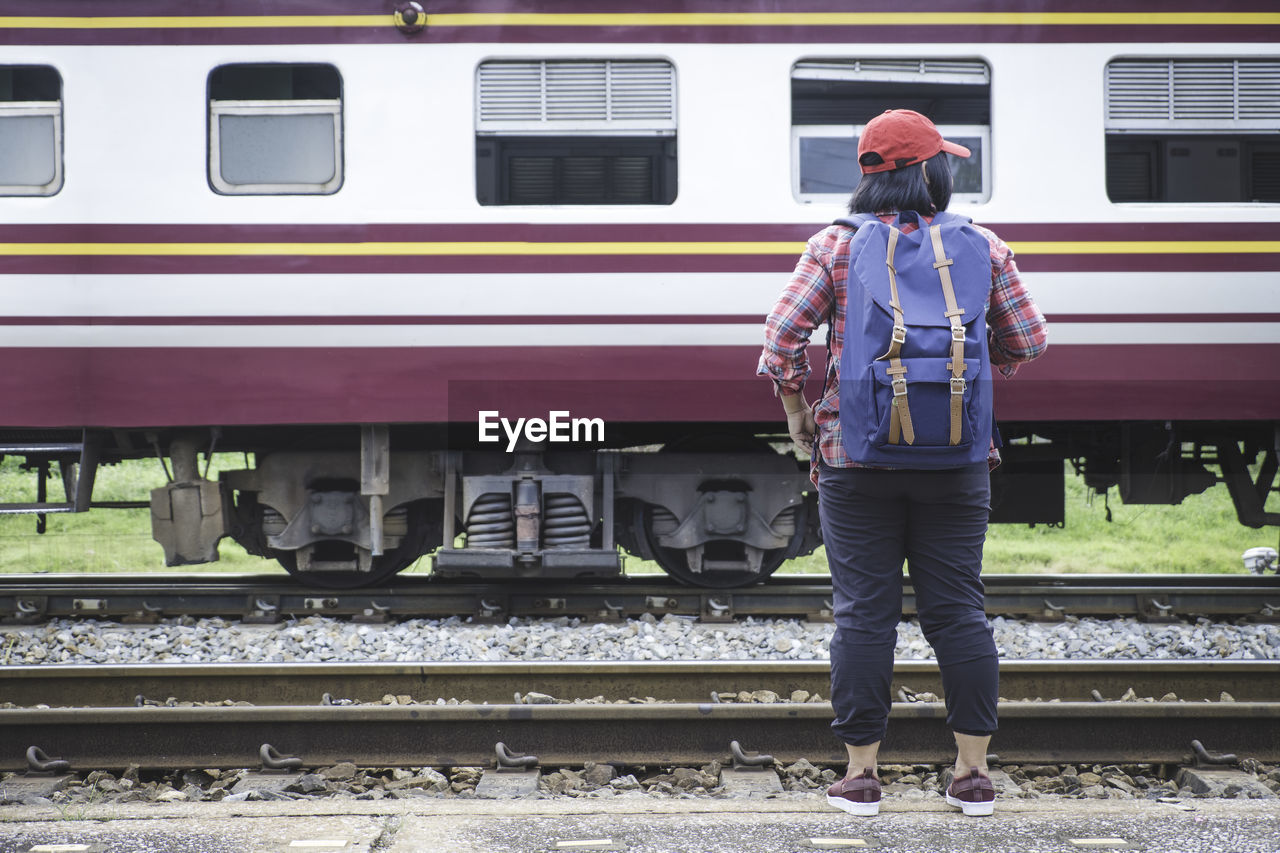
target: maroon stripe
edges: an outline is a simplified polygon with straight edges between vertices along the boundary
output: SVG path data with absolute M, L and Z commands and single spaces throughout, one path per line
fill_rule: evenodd
M 1205 322 L 1224 323 L 1271 323 L 1280 322 L 1280 313 L 1258 313 L 1243 314 L 1239 313 L 1133 314 L 1056 314 L 1046 315 L 1046 319 L 1055 323 L 1201 323 Z
M 275 274 L 302 273 L 357 274 L 403 273 L 441 274 L 568 273 L 722 273 L 727 272 L 788 274 L 794 270 L 795 260 L 792 256 L 720 255 L 562 256 L 532 256 L 520 257 L 418 256 L 228 256 L 136 257 L 102 256 L 70 257 L 14 256 L 0 259 L 0 274 L 227 274 L 250 273 Z M 1280 253 L 1250 254 L 1195 254 L 1173 255 L 1130 254 L 1102 255 L 1017 255 L 1018 268 L 1023 272 L 1215 272 L 1280 271 Z
M 192 46 L 215 45 L 282 45 L 305 44 L 326 45 L 402 43 L 407 38 L 393 27 L 384 28 L 340 28 L 334 27 L 154 29 L 123 28 L 115 29 L 31 29 L 0 28 L 0 45 L 13 46 Z M 443 38 L 431 38 L 423 41 L 444 42 Z
M 1203 272 L 1208 273 L 1274 271 L 1280 270 L 1280 253 L 1161 255 L 1157 254 L 1075 255 L 1036 255 L 1024 253 L 1017 255 L 1017 266 L 1023 273 L 1050 272 Z
M 147 242 L 170 243 L 279 242 L 355 243 L 364 242 L 651 242 L 732 240 L 737 241 L 805 240 L 824 225 L 818 224 L 721 223 L 537 224 L 512 222 L 504 223 L 440 224 L 393 223 L 389 224 L 278 224 L 274 223 L 198 224 L 7 224 L 2 233 L 8 242 Z
M 1280 240 L 1280 222 L 1216 222 L 1201 222 L 1152 223 L 1148 222 L 1088 223 L 1008 223 L 984 225 L 1009 242 L 1028 241 L 1166 241 L 1170 242 Z
M 394 27 L 180 28 L 154 29 L 0 29 L 0 45 L 143 45 L 152 46 L 330 44 L 398 44 L 408 42 L 422 45 L 476 43 L 537 44 L 551 43 L 636 44 L 690 43 L 749 44 L 753 43 L 936 44 L 975 43 L 1208 43 L 1229 42 L 1271 44 L 1280 41 L 1280 26 L 1164 25 L 1154 23 L 1145 25 L 1072 25 L 1038 26 L 996 25 L 768 26 L 723 26 L 509 27 L 495 26 L 428 28 L 418 34 L 404 35 Z
M 201 425 L 472 421 L 478 408 L 493 408 L 515 415 L 562 409 L 608 421 L 775 422 L 782 416 L 766 382 L 753 376 L 758 347 L 688 347 L 681 352 L 679 373 L 655 379 L 653 365 L 668 363 L 665 350 L 636 347 L 598 348 L 494 348 L 16 349 L 5 350 L 6 370 L 0 374 L 0 425 L 12 427 Z M 997 381 L 997 412 L 1003 420 L 1036 421 L 1091 420 L 1280 420 L 1280 344 L 1263 345 L 1130 345 L 1050 347 L 1043 359 L 1023 367 L 1014 381 Z
M 669 26 L 592 28 L 578 27 L 463 27 L 424 32 L 429 41 L 444 43 L 494 42 L 521 43 L 717 43 L 721 44 L 792 43 L 903 45 L 977 43 L 1159 43 L 1181 41 L 1196 43 L 1234 42 L 1273 44 L 1280 36 L 1280 26 L 1185 25 L 1161 25 L 1155 22 L 1143 25 L 939 25 L 704 27 Z M 389 41 L 381 31 L 358 35 L 353 41 Z
M 331 325 L 342 326 L 384 326 L 567 325 L 733 325 L 765 323 L 765 314 L 719 315 L 496 315 L 474 316 L 425 315 L 421 316 L 378 315 L 218 316 L 85 316 L 77 315 L 0 317 L 0 327 L 23 326 L 293 326 Z M 1280 323 L 1280 313 L 1260 313 L 1116 314 L 1050 314 L 1046 319 L 1053 323 L 1077 324 L 1082 323 Z
M 471 242 L 503 241 L 534 242 L 805 241 L 827 223 L 727 223 L 539 224 L 508 222 L 456 224 L 366 223 L 338 224 L 95 224 L 6 224 L 3 233 L 5 242 L 106 243 L 123 242 L 196 243 L 251 242 Z M 1280 222 L 1213 222 L 1162 223 L 1140 222 L 1090 223 L 981 223 L 1008 241 L 1155 241 L 1280 240 Z

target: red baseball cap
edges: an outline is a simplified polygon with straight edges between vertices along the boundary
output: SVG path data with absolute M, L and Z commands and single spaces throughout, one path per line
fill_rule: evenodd
M 907 167 L 924 161 L 943 151 L 965 158 L 972 153 L 965 147 L 944 139 L 934 124 L 926 116 L 911 110 L 899 109 L 886 111 L 868 122 L 859 138 L 858 151 L 861 173 L 867 174 Z M 874 165 L 862 165 L 862 156 L 867 153 L 875 153 L 884 161 Z

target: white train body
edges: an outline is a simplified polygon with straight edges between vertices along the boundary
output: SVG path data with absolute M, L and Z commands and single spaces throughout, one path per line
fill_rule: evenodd
M 1131 16 L 1013 3 L 919 20 L 830 8 L 661 2 L 577 17 L 571 3 L 528 14 L 500 3 L 427 11 L 425 29 L 409 25 L 414 3 L 324 2 L 320 8 L 222 1 L 199 19 L 166 3 L 103 1 L 86 18 L 36 19 L 23 4 L 0 2 L 0 67 L 57 71 L 56 177 L 0 197 L 6 236 L 0 250 L 0 430 L 9 452 L 70 462 L 74 447 L 108 462 L 178 442 L 185 457 L 214 445 L 278 458 L 273 481 L 261 465 L 208 493 L 225 517 L 202 535 L 162 489 L 159 537 L 196 537 L 201 547 L 168 543 L 174 563 L 209 556 L 208 539 L 230 534 L 276 556 L 346 541 L 352 555 L 301 559 L 315 574 L 367 573 L 373 558 L 420 533 L 422 551 L 466 529 L 469 509 L 515 459 L 473 440 L 480 410 L 527 418 L 562 411 L 603 421 L 607 446 L 667 443 L 685 476 L 625 455 L 602 469 L 591 445 L 561 469 L 530 447 L 538 477 L 571 476 L 593 532 L 580 551 L 612 551 L 614 533 L 636 550 L 687 565 L 694 578 L 759 576 L 761 563 L 817 544 L 801 522 L 805 476 L 790 461 L 743 462 L 755 435 L 782 427 L 768 385 L 753 376 L 767 314 L 807 236 L 843 213 L 842 193 L 802 189 L 801 139 L 854 137 L 858 122 L 798 117 L 803 80 L 912 92 L 901 62 L 920 63 L 922 81 L 940 84 L 950 68 L 985 74 L 986 123 L 951 124 L 981 140 L 982 183 L 951 207 L 998 231 L 1014 248 L 1025 282 L 1050 321 L 1050 352 L 998 389 L 997 412 L 1008 438 L 1049 438 L 1053 452 L 1028 453 L 1024 496 L 1056 487 L 1062 457 L 1080 458 L 1097 486 L 1119 483 L 1129 499 L 1174 502 L 1208 484 L 1198 459 L 1155 461 L 1169 446 L 1212 447 L 1243 496 L 1232 461 L 1274 452 L 1280 393 L 1280 122 L 1280 17 L 1246 3 Z M 248 190 L 222 179 L 219 110 L 240 110 L 243 99 L 220 97 L 215 69 L 272 65 L 336 70 L 339 96 L 308 100 L 301 112 L 333 116 L 335 169 L 324 184 Z M 538 139 L 670 144 L 675 162 L 649 159 L 655 203 L 497 203 L 476 161 L 506 137 L 533 140 L 523 157 L 554 159 Z M 670 73 L 669 119 L 503 123 L 481 112 L 481 68 L 577 69 L 585 61 Z M 1121 104 L 1121 70 L 1141 76 L 1160 65 L 1210 81 L 1176 96 L 1168 118 Z M 1175 156 L 1203 157 L 1228 171 L 1241 156 L 1239 198 L 1224 202 L 1204 180 L 1182 188 Z M 740 492 L 766 529 L 787 514 L 788 534 L 706 516 L 705 497 Z M 537 566 L 547 543 L 528 530 L 496 569 L 477 557 L 456 570 L 484 574 Z M 302 523 L 306 494 L 332 496 L 354 534 L 314 523 L 315 537 L 283 532 Z M 1032 498 L 1031 520 L 1055 520 L 1061 497 Z M 389 482 L 358 468 L 359 449 L 392 468 Z M 1277 523 L 1260 500 L 1241 504 L 1246 523 Z M 0 101 L 0 146 L 6 118 L 23 103 Z M 639 486 L 619 471 L 680 486 Z M 1225 96 L 1237 105 L 1229 119 L 1213 108 Z M 821 333 L 810 355 L 821 378 Z

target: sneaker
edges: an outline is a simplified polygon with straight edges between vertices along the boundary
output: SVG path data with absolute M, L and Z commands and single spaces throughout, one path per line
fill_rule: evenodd
M 827 792 L 827 800 L 829 804 L 854 815 L 865 816 L 873 816 L 878 814 L 881 797 L 881 785 L 871 769 L 866 769 L 862 775 L 854 778 L 845 778 L 830 787 Z
M 968 776 L 955 778 L 948 788 L 945 795 L 946 801 L 949 805 L 961 808 L 964 814 L 970 816 L 988 816 L 993 814 L 995 794 L 995 789 L 989 777 L 974 767 Z

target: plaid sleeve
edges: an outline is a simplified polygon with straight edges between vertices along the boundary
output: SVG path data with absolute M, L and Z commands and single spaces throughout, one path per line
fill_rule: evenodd
M 1043 353 L 1047 345 L 1047 327 L 1044 317 L 1021 281 L 1012 251 L 998 236 L 982 228 L 990 240 L 993 271 L 993 288 L 987 316 L 991 362 L 1006 377 L 1012 376 L 1020 363 L 1031 361 Z
M 757 375 L 773 377 L 777 389 L 793 393 L 801 391 L 810 371 L 806 350 L 811 333 L 828 319 L 834 300 L 834 287 L 831 276 L 831 235 L 829 229 L 810 239 L 792 275 L 765 323 L 765 344 L 758 364 Z

